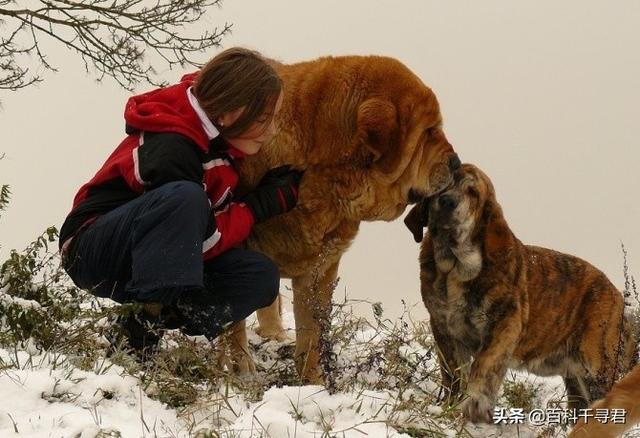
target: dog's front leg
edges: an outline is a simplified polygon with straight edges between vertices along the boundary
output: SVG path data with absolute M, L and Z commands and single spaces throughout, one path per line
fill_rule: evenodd
M 438 359 L 442 380 L 442 387 L 441 394 L 438 398 L 438 402 L 446 406 L 450 406 L 455 404 L 459 397 L 462 374 L 461 369 L 463 365 L 460 360 L 460 356 L 456 351 L 456 341 L 446 334 L 446 328 L 443 324 L 438 322 L 432 316 L 430 323 L 438 351 Z
M 337 276 L 338 264 L 337 260 L 328 269 L 293 278 L 292 283 L 294 295 L 293 303 L 296 329 L 296 342 L 295 357 L 296 367 L 303 383 L 323 385 L 324 381 L 320 363 L 322 351 L 321 340 L 322 330 L 329 330 L 332 294 Z
M 489 342 L 483 346 L 479 353 L 475 355 L 475 359 L 472 364 L 467 389 L 468 398 L 463 402 L 462 409 L 464 415 L 474 423 L 479 422 L 492 423 L 493 411 L 498 390 L 505 376 L 508 366 L 508 362 L 516 348 L 522 329 L 521 315 L 516 310 L 516 306 L 506 306 L 502 309 L 509 307 L 510 312 L 506 317 L 494 323 L 488 322 L 490 327 L 487 333 L 490 338 Z

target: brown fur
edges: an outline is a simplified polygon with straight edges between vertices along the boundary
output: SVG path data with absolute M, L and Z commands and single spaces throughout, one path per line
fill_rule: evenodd
M 626 420 L 624 424 L 602 423 L 595 419 L 591 419 L 586 424 L 582 418 L 576 425 L 569 436 L 569 438 L 612 438 L 620 436 L 634 425 L 640 422 L 640 365 L 638 365 L 626 376 L 620 381 L 613 386 L 612 390 L 608 393 L 604 399 L 598 401 L 591 406 L 594 413 L 596 409 L 608 409 L 610 413 L 612 409 L 624 409 L 626 412 Z
M 298 370 L 306 382 L 322 383 L 319 360 L 320 321 L 330 313 L 332 291 L 341 257 L 357 234 L 360 221 L 392 220 L 402 214 L 409 202 L 410 192 L 428 195 L 440 190 L 452 180 L 448 164 L 454 153 L 441 128 L 442 119 L 436 97 L 430 89 L 404 65 L 390 57 L 327 57 L 308 62 L 276 66 L 285 84 L 284 105 L 277 119 L 280 129 L 279 134 L 255 156 L 245 158 L 240 165 L 242 186 L 239 195 L 255 186 L 267 169 L 286 163 L 305 171 L 300 188 L 299 202 L 295 210 L 256 226 L 247 245 L 270 256 L 277 264 L 283 277 L 292 279 L 296 328 L 296 361 Z M 258 312 L 262 332 L 274 337 L 284 334 L 277 304 Z
M 541 376 L 559 375 L 564 376 L 570 407 L 586 407 L 588 403 L 604 396 L 617 378 L 629 369 L 634 360 L 636 340 L 628 319 L 623 317 L 624 299 L 603 273 L 584 260 L 548 249 L 522 244 L 511 231 L 496 200 L 494 188 L 486 175 L 473 165 L 464 165 L 455 173 L 455 183 L 451 188 L 416 208 L 428 213 L 428 233 L 422 244 L 420 256 L 422 298 L 430 314 L 430 323 L 438 346 L 444 385 L 451 398 L 458 395 L 461 377 L 468 373 L 466 391 L 469 396 L 462 407 L 465 415 L 473 421 L 490 421 L 498 390 L 508 368 L 523 369 Z M 407 224 L 415 235 L 419 234 L 421 215 L 414 212 Z

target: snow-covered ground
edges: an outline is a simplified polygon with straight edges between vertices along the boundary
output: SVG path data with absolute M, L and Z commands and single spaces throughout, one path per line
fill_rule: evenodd
M 362 368 L 355 374 L 349 366 L 367 350 L 373 350 L 385 344 L 384 333 L 363 325 L 351 338 L 350 342 L 336 347 L 338 367 L 347 371 L 343 379 L 354 379 L 349 391 L 339 391 L 331 395 L 321 386 L 271 386 L 257 397 L 225 385 L 213 386 L 190 405 L 172 408 L 152 396 L 158 392 L 136 375 L 106 359 L 97 360 L 89 370 L 79 368 L 74 358 L 53 351 L 43 352 L 28 344 L 21 348 L 0 348 L 0 437 L 75 437 L 79 438 L 110 437 L 341 437 L 449 437 L 462 436 L 485 437 L 565 437 L 566 428 L 524 425 L 480 426 L 466 425 L 434 404 L 420 404 L 420 398 L 437 390 L 437 383 L 426 378 L 410 389 L 399 390 L 402 377 L 389 374 L 382 383 L 378 367 Z M 268 371 L 280 362 L 278 355 L 283 346 L 271 341 L 265 342 L 251 330 L 250 339 L 263 381 L 269 381 Z M 519 374 L 510 381 L 528 381 L 536 390 L 536 402 L 542 408 L 563 397 L 562 379 L 544 379 Z M 435 357 L 422 345 L 412 342 L 398 349 L 414 368 L 416 377 L 435 369 Z M 290 329 L 293 325 L 293 316 L 287 312 L 284 319 Z M 165 350 L 173 348 L 170 340 L 162 344 Z M 282 366 L 292 367 L 292 361 L 282 359 Z M 640 436 L 637 430 L 627 436 Z M 196 338 L 195 342 L 206 343 L 204 339 Z M 421 407 L 416 416 L 415 406 Z

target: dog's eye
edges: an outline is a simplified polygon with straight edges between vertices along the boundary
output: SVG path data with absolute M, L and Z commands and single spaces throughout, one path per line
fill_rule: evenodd
M 435 126 L 428 128 L 426 131 L 428 138 L 437 138 L 440 134 L 440 129 L 438 126 Z

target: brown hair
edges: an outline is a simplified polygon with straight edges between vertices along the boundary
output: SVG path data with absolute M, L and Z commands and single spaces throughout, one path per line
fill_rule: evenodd
M 223 136 L 233 137 L 244 133 L 263 113 L 274 107 L 283 87 L 282 81 L 275 70 L 259 52 L 243 48 L 235 47 L 221 52 L 209 61 L 201 70 L 194 82 L 193 91 L 199 103 L 209 118 L 216 126 Z M 238 119 L 232 125 L 222 127 L 217 125 L 217 119 L 225 113 L 236 110 L 242 106 L 246 107 Z

